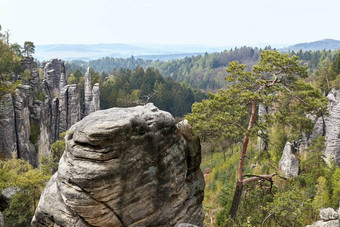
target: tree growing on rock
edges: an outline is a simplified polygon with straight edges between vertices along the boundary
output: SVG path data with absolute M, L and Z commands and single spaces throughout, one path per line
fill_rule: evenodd
M 29 41 L 25 41 L 24 46 L 24 52 L 26 53 L 26 57 L 30 57 L 31 55 L 35 53 L 35 48 L 34 43 Z
M 246 65 L 240 64 L 236 61 L 230 63 L 227 69 L 228 75 L 225 79 L 228 83 L 227 89 L 223 90 L 219 90 L 217 94 L 210 94 L 209 100 L 204 100 L 200 103 L 195 103 L 192 108 L 192 113 L 186 117 L 194 126 L 194 130 L 201 136 L 210 136 L 221 138 L 227 140 L 233 140 L 236 138 L 243 137 L 242 144 L 238 166 L 237 179 L 233 200 L 229 214 L 232 219 L 236 219 L 238 209 L 242 195 L 244 185 L 252 182 L 261 180 L 273 183 L 272 178 L 278 174 L 247 176 L 244 172 L 244 167 L 250 135 L 258 133 L 259 127 L 263 128 L 267 127 L 271 119 L 276 119 L 283 118 L 286 123 L 301 127 L 312 124 L 304 124 L 311 121 L 306 117 L 307 113 L 319 114 L 317 112 L 325 111 L 327 104 L 326 98 L 322 98 L 321 93 L 305 82 L 302 79 L 307 77 L 307 68 L 299 65 L 298 57 L 285 54 L 281 54 L 277 51 L 267 50 L 261 53 L 260 62 L 253 67 L 251 71 L 246 71 Z M 273 110 L 271 115 L 266 115 L 266 121 L 262 121 L 257 118 L 257 110 L 259 103 L 269 107 Z M 291 111 L 299 114 L 289 115 Z

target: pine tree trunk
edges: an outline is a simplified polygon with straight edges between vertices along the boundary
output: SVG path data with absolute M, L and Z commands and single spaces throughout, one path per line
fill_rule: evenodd
M 243 186 L 243 182 L 237 182 L 233 199 L 231 208 L 229 214 L 231 217 L 231 218 L 235 220 L 237 215 L 237 213 L 241 198 L 242 194 Z
M 238 169 L 238 175 L 237 182 L 233 199 L 232 206 L 229 213 L 232 219 L 236 219 L 238 209 L 242 194 L 244 175 L 244 164 L 248 145 L 249 141 L 249 137 L 251 130 L 253 127 L 255 121 L 256 111 L 256 103 L 254 100 L 252 103 L 252 109 L 246 134 L 243 140 L 242 148 L 240 156 L 239 164 Z

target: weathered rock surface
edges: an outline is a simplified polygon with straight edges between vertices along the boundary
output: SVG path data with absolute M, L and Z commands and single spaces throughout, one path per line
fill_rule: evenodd
M 71 125 L 80 120 L 80 115 L 81 111 L 77 84 L 67 85 L 67 79 L 64 62 L 58 59 L 55 59 L 43 64 L 43 78 L 44 90 L 47 95 L 45 101 L 42 106 L 39 146 L 39 151 L 40 155 L 49 155 L 49 148 L 52 143 L 59 139 L 60 134 L 68 129 Z
M 53 97 L 57 97 L 61 90 L 67 83 L 66 73 L 65 68 L 65 64 L 62 60 L 58 59 L 53 59 L 50 61 L 42 64 L 43 75 L 43 79 L 46 83 L 47 84 L 47 88 L 46 90 L 50 97 L 55 98 Z
M 34 94 L 38 94 L 39 84 L 39 75 L 36 68 L 36 64 L 32 58 L 24 58 L 22 62 L 23 67 L 31 71 L 31 76 L 27 84 L 18 86 L 18 87 L 13 94 L 6 94 L 0 97 L 0 152 L 2 157 L 9 158 L 22 158 L 29 161 L 31 165 L 36 166 L 38 165 L 37 153 L 30 139 L 31 133 L 31 126 L 40 121 L 40 101 L 34 101 Z
M 17 141 L 18 158 L 22 158 L 29 161 L 31 165 L 36 166 L 38 165 L 38 160 L 34 145 L 30 142 L 31 128 L 31 123 L 30 118 L 31 114 L 30 107 L 33 106 L 33 95 L 31 86 L 27 85 L 20 85 L 15 92 L 14 99 L 15 121 Z
M 322 208 L 324 209 L 320 209 L 320 216 L 321 220 L 315 222 L 311 225 L 307 226 L 310 227 L 339 227 L 340 225 L 339 218 L 339 214 L 332 208 Z
M 174 226 L 180 223 L 189 223 L 199 226 L 203 226 L 203 216 L 202 205 L 204 185 L 203 175 L 199 167 L 201 158 L 199 139 L 193 133 L 189 125 L 184 122 L 176 126 L 174 119 L 169 113 L 159 110 L 151 104 L 129 108 L 114 108 L 93 113 L 71 127 L 65 138 L 66 142 L 66 149 L 60 161 L 58 172 L 51 179 L 42 195 L 32 223 L 33 226 Z
M 0 96 L 0 146 L 1 156 L 4 158 L 10 158 L 17 157 L 17 140 L 16 133 L 15 120 L 14 109 L 13 100 L 11 94 L 6 94 L 2 96 Z
M 85 74 L 85 99 L 84 116 L 86 116 L 100 109 L 100 96 L 99 85 L 98 83 L 94 84 L 93 88 L 92 89 L 91 81 L 91 77 L 90 68 L 87 68 L 87 72 Z
M 5 227 L 4 220 L 4 218 L 2 212 L 0 212 L 0 227 Z
M 67 85 L 67 79 L 64 62 L 58 59 L 52 59 L 50 62 L 42 63 L 43 79 L 41 82 L 36 63 L 33 58 L 29 57 L 22 60 L 22 64 L 25 69 L 30 71 L 31 75 L 26 85 L 21 85 L 15 90 L 14 94 L 1 94 L 0 99 L 0 157 L 9 158 L 22 158 L 29 161 L 36 168 L 39 164 L 39 155 L 49 155 L 50 151 L 49 148 L 52 143 L 59 139 L 59 134 L 65 131 L 81 119 L 81 112 L 78 88 L 76 84 Z M 92 97 L 91 106 L 92 113 L 99 109 L 99 85 L 95 84 L 91 93 Z M 46 94 L 44 102 L 37 99 L 43 99 L 43 90 Z M 12 80 L 16 80 L 18 76 L 14 75 Z
M 327 159 L 333 159 L 340 167 L 340 91 L 333 89 L 327 96 L 330 102 L 328 107 L 329 115 L 327 116 L 321 117 L 317 119 L 315 125 L 313 133 L 310 137 L 310 141 L 316 138 L 320 135 L 322 135 L 326 137 L 325 151 L 324 153 Z
M 284 173 L 286 177 L 294 177 L 298 175 L 299 171 L 299 162 L 295 155 L 295 149 L 291 143 L 289 142 L 287 142 L 284 148 L 282 156 L 279 162 L 279 166 L 280 168 Z
M 34 88 L 39 91 L 40 91 L 40 81 L 39 74 L 37 69 L 37 65 L 33 57 L 26 57 L 21 61 L 24 69 L 26 69 L 30 71 L 31 73 L 31 77 L 29 81 L 29 85 L 33 88 Z

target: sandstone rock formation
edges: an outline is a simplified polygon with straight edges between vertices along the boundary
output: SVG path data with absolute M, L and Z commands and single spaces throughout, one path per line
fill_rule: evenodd
M 59 135 L 81 119 L 81 112 L 78 88 L 76 84 L 67 85 L 67 78 L 64 62 L 58 59 L 54 59 L 48 62 L 42 64 L 43 80 L 41 81 L 38 73 L 37 66 L 33 58 L 29 57 L 22 60 L 23 67 L 31 72 L 31 76 L 25 85 L 20 85 L 13 94 L 0 94 L 0 157 L 9 158 L 22 158 L 29 161 L 36 168 L 39 164 L 39 155 L 49 155 L 49 149 L 51 144 L 59 139 Z M 99 109 L 99 86 L 97 83 L 93 88 L 92 92 L 91 111 L 93 112 Z M 45 100 L 42 96 L 46 93 Z M 19 78 L 13 78 L 14 81 Z
M 22 64 L 24 68 L 25 69 L 29 70 L 31 73 L 31 77 L 29 83 L 30 86 L 35 89 L 40 90 L 40 81 L 39 74 L 37 69 L 37 65 L 33 58 L 34 57 L 27 57 L 22 60 Z
M 23 65 L 26 69 L 31 70 L 31 77 L 28 82 L 29 85 L 20 85 L 13 93 L 1 94 L 0 99 L 0 155 L 5 158 L 23 158 L 29 161 L 33 166 L 37 166 L 38 159 L 34 144 L 30 141 L 31 131 L 31 126 L 40 116 L 39 102 L 34 101 L 34 94 L 39 88 L 39 76 L 36 68 L 36 64 L 32 58 L 25 58 L 23 61 Z
M 29 161 L 33 166 L 37 166 L 37 157 L 34 146 L 30 141 L 31 129 L 31 107 L 33 107 L 33 99 L 31 86 L 27 85 L 21 85 L 15 90 L 14 94 L 6 94 L 0 97 L 0 147 L 1 155 L 5 158 L 23 158 Z
M 99 85 L 98 83 L 94 84 L 93 88 L 92 89 L 91 81 L 91 77 L 90 68 L 87 68 L 87 72 L 85 74 L 85 99 L 84 116 L 86 116 L 100 109 L 100 96 Z
M 80 120 L 80 114 L 81 112 L 77 84 L 67 85 L 67 79 L 64 62 L 58 59 L 54 59 L 43 64 L 43 78 L 44 90 L 47 95 L 42 108 L 39 147 L 39 153 L 43 155 L 49 155 L 49 145 L 58 140 L 60 134 L 68 129 L 71 125 Z
M 322 208 L 324 209 L 320 209 L 320 216 L 321 220 L 315 222 L 311 225 L 310 225 L 306 227 L 338 227 L 340 226 L 340 222 L 339 217 L 340 214 L 336 212 L 333 208 Z M 340 212 L 340 207 L 339 210 Z
M 42 195 L 32 223 L 33 226 L 174 226 L 181 223 L 188 223 L 199 226 L 203 226 L 203 216 L 202 205 L 204 185 L 203 175 L 199 167 L 201 158 L 199 139 L 193 133 L 189 125 L 185 122 L 176 125 L 174 119 L 169 113 L 158 110 L 152 103 L 147 105 L 128 108 L 114 108 L 93 113 L 71 127 L 66 136 L 66 149 L 60 161 L 58 171 L 51 179 Z
M 327 159 L 333 159 L 340 167 L 340 108 L 340 91 L 333 89 L 327 96 L 330 102 L 328 107 L 329 115 L 321 117 L 315 120 L 315 125 L 314 130 L 312 134 L 309 139 L 310 140 L 317 138 L 320 134 L 326 137 L 325 151 L 324 153 Z
M 11 94 L 5 94 L 7 95 L 0 96 L 0 146 L 1 156 L 4 158 L 9 158 L 16 157 L 17 155 L 17 140 L 16 133 L 15 120 L 14 109 L 13 100 Z
M 280 168 L 284 173 L 286 177 L 294 177 L 298 175 L 299 171 L 299 162 L 294 153 L 296 152 L 294 147 L 293 146 L 290 142 L 287 142 L 284 148 L 282 156 L 279 162 L 279 166 Z
M 31 130 L 31 122 L 30 118 L 31 114 L 30 107 L 33 106 L 33 97 L 32 90 L 31 86 L 27 85 L 21 85 L 15 90 L 14 100 L 15 122 L 17 141 L 17 150 L 18 158 L 22 158 L 29 161 L 33 166 L 38 166 L 38 160 L 34 145 L 32 143 L 30 140 Z

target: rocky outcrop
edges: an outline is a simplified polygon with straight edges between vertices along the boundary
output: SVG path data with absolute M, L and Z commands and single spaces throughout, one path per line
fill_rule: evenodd
M 36 166 L 38 165 L 38 159 L 36 150 L 31 138 L 32 131 L 32 127 L 39 125 L 40 121 L 41 102 L 39 100 L 35 100 L 34 97 L 39 93 L 40 85 L 40 80 L 36 63 L 32 57 L 22 59 L 22 64 L 25 70 L 30 70 L 30 76 L 27 81 L 24 82 L 27 84 L 20 84 L 14 92 L 3 95 L 0 99 L 0 148 L 1 156 L 8 158 L 22 158 L 29 161 L 31 165 Z M 19 78 L 21 76 L 18 75 L 14 80 Z
M 279 166 L 280 170 L 284 172 L 285 176 L 290 178 L 293 177 L 297 176 L 299 172 L 299 162 L 295 155 L 296 151 L 296 150 L 293 145 L 289 142 L 287 142 L 284 148 L 282 156 L 279 162 Z
M 30 140 L 31 132 L 31 125 L 32 119 L 31 112 L 34 112 L 30 108 L 34 106 L 33 102 L 33 98 L 31 86 L 27 85 L 20 85 L 14 92 L 14 94 L 6 94 L 0 97 L 0 146 L 1 156 L 5 158 L 22 158 L 29 161 L 33 166 L 37 166 L 37 155 L 34 146 Z
M 45 85 L 46 83 L 45 89 L 51 99 L 58 96 L 61 90 L 67 83 L 67 79 L 66 75 L 65 64 L 62 60 L 58 59 L 53 59 L 50 61 L 42 64 L 43 78 Z
M 90 68 L 87 68 L 87 72 L 85 74 L 85 103 L 84 112 L 83 116 L 86 116 L 100 109 L 100 96 L 99 85 L 98 83 L 94 84 L 93 88 L 92 89 L 91 81 L 91 77 Z
M 320 209 L 320 216 L 321 220 L 315 222 L 311 225 L 307 226 L 308 227 L 338 227 L 340 226 L 340 222 L 339 217 L 340 208 L 339 207 L 339 212 L 337 212 L 332 208 L 322 208 L 324 209 Z
M 65 132 L 71 125 L 80 120 L 80 115 L 81 111 L 77 84 L 67 85 L 67 79 L 64 62 L 58 59 L 55 59 L 43 64 L 43 78 L 44 90 L 47 95 L 42 108 L 39 147 L 39 153 L 42 155 L 49 155 L 49 146 L 59 138 L 60 133 Z
M 340 167 L 340 108 L 340 91 L 334 89 L 328 94 L 329 104 L 328 109 L 329 115 L 321 117 L 315 120 L 315 124 L 313 132 L 308 141 L 315 139 L 320 135 L 325 136 L 326 142 L 325 147 L 325 151 L 324 153 L 327 159 L 328 160 L 333 159 Z
M 15 118 L 13 100 L 11 94 L 6 94 L 2 96 L 0 96 L 0 147 L 1 157 L 4 158 L 10 158 L 17 157 L 17 140 L 15 122 Z
M 199 167 L 201 158 L 199 138 L 193 134 L 190 127 L 186 122 L 176 125 L 174 119 L 169 113 L 159 110 L 151 104 L 129 108 L 114 108 L 93 113 L 71 127 L 66 136 L 66 149 L 60 161 L 58 171 L 49 182 L 40 199 L 39 204 L 32 222 L 32 226 L 174 226 L 180 223 L 189 223 L 199 226 L 203 226 L 203 216 L 202 205 L 204 185 L 203 175 Z
M 18 158 L 22 158 L 29 161 L 31 165 L 36 166 L 38 165 L 38 159 L 36 151 L 34 146 L 30 140 L 31 132 L 31 112 L 30 107 L 33 106 L 33 97 L 32 90 L 31 86 L 27 85 L 21 85 L 15 90 L 14 100 L 15 122 L 17 141 L 17 150 Z
M 29 70 L 31 73 L 31 77 L 29 81 L 29 85 L 33 88 L 34 88 L 34 90 L 39 92 L 40 90 L 40 81 L 39 74 L 37 69 L 37 65 L 33 57 L 27 57 L 22 60 L 22 64 L 23 68 Z
M 81 119 L 81 112 L 78 88 L 76 84 L 67 85 L 67 79 L 64 62 L 58 59 L 54 59 L 48 62 L 42 64 L 43 79 L 41 82 L 36 64 L 33 58 L 29 57 L 22 60 L 22 64 L 25 69 L 30 71 L 30 76 L 25 85 L 21 85 L 11 94 L 0 94 L 0 157 L 9 158 L 22 158 L 29 161 L 36 168 L 39 164 L 39 155 L 49 155 L 49 149 L 51 144 L 60 138 L 59 134 L 65 131 Z M 93 112 L 99 109 L 99 86 L 97 83 L 91 92 L 93 93 L 92 97 L 91 108 Z M 17 80 L 20 76 L 14 76 L 13 80 Z

